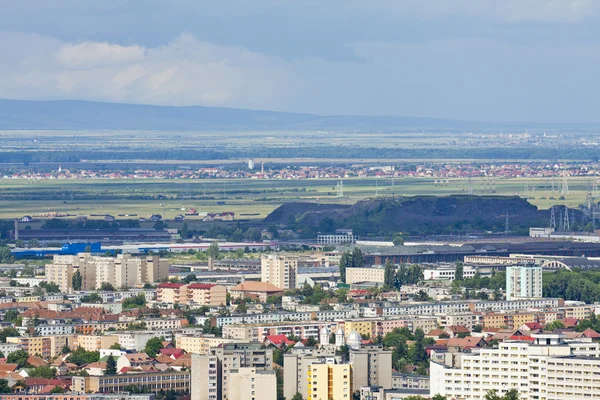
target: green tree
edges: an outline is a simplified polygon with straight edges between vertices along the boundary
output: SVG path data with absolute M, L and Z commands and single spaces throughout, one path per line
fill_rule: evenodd
M 16 337 L 20 336 L 19 331 L 12 327 L 6 327 L 8 328 L 1 329 L 0 332 L 0 342 L 5 343 L 6 343 L 6 338 L 9 337 Z
M 384 284 L 390 287 L 394 286 L 395 282 L 395 268 L 392 263 L 388 260 L 385 265 L 384 278 Z
M 559 329 L 564 329 L 565 327 L 564 323 L 563 322 L 559 320 L 556 320 L 550 323 L 545 326 L 545 330 L 549 331 L 553 331 Z
M 54 386 L 54 388 L 49 392 L 52 394 L 62 394 L 64 393 L 64 389 L 60 386 L 56 385 L 58 386 Z
M 188 274 L 181 280 L 182 282 L 188 284 L 197 280 L 197 276 L 194 274 Z
M 142 308 L 146 306 L 146 297 L 144 293 L 139 293 L 138 295 L 126 299 L 122 301 L 123 308 L 127 309 L 136 308 Z
M 116 361 L 112 355 L 110 355 L 107 360 L 106 362 L 106 366 L 105 375 L 116 375 L 117 373 L 117 365 Z
M 8 394 L 12 393 L 12 390 L 10 386 L 9 385 L 8 380 L 4 379 L 0 379 L 0 393 L 3 394 Z
M 99 352 L 95 351 L 87 351 L 81 347 L 80 347 L 75 350 L 71 352 L 71 354 L 67 357 L 66 361 L 75 364 L 79 366 L 90 363 L 99 361 L 100 357 Z
M 463 279 L 464 269 L 464 265 L 461 261 L 457 261 L 455 265 L 455 280 L 458 281 L 462 281 Z
M 355 268 L 360 268 L 364 266 L 364 256 L 360 248 L 359 247 L 355 247 L 352 253 L 352 267 Z
M 7 363 L 18 364 L 20 369 L 28 365 L 27 360 L 29 356 L 29 354 L 24 350 L 20 350 L 13 352 L 8 355 L 7 359 Z
M 440 394 L 438 394 L 434 395 L 431 399 L 432 400 L 447 400 L 446 397 L 445 397 Z
M 87 303 L 102 304 L 103 302 L 102 298 L 99 294 L 95 292 L 83 297 L 82 300 L 83 303 Z
M 404 238 L 402 233 L 399 233 L 394 236 L 392 241 L 395 246 L 399 246 L 404 244 Z
M 15 322 L 17 319 L 19 315 L 19 312 L 15 310 L 9 310 L 11 309 L 7 310 L 5 314 L 4 321 L 9 322 Z
M 352 266 L 352 262 L 351 255 L 349 252 L 344 252 L 341 257 L 340 260 L 339 265 L 340 281 L 344 282 L 345 284 L 346 280 L 346 272 L 347 268 Z
M 241 314 L 246 314 L 248 310 L 248 308 L 245 302 L 241 302 L 236 308 L 236 311 Z
M 293 400 L 303 400 L 302 394 L 298 392 L 290 399 Z
M 83 282 L 82 276 L 79 270 L 77 270 L 73 273 L 72 278 L 72 284 L 73 290 L 79 291 L 82 287 L 82 280 Z
M 421 289 L 415 294 L 414 299 L 416 301 L 429 301 L 430 299 L 429 295 L 425 291 Z
M 179 231 L 181 237 L 185 239 L 186 238 L 189 236 L 189 231 L 187 222 L 184 222 L 180 230 Z
M 12 255 L 10 248 L 7 246 L 0 246 L 0 263 L 5 263 L 9 264 L 14 262 L 14 258 Z
M 105 291 L 115 291 L 115 289 L 113 285 L 111 283 L 107 282 L 102 282 L 100 289 L 100 290 Z
M 122 346 L 118 343 L 116 343 L 112 344 L 109 348 L 110 349 L 119 350 L 123 350 Z
M 219 246 L 217 241 L 216 240 L 212 242 L 208 249 L 208 255 L 214 259 L 218 259 L 220 252 Z
M 149 356 L 155 358 L 159 350 L 163 348 L 163 346 L 162 342 L 166 341 L 165 340 L 164 337 L 155 337 L 148 340 L 144 349 L 144 352 Z
M 56 378 L 57 373 L 56 369 L 48 365 L 44 365 L 34 368 L 29 371 L 29 376 L 32 377 L 37 377 L 49 379 L 53 379 Z
M 34 248 L 39 247 L 39 241 L 37 239 L 33 238 L 34 239 L 29 240 L 28 245 L 29 248 Z

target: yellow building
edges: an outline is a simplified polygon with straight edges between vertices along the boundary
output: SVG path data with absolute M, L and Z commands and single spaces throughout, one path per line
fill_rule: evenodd
M 26 352 L 30 355 L 36 355 L 45 359 L 49 359 L 52 355 L 51 340 L 47 337 L 7 337 L 7 343 L 16 343 L 21 345 Z
M 358 268 L 346 268 L 346 284 L 352 284 L 360 282 L 374 282 L 383 284 L 385 281 L 384 277 L 385 273 L 385 269 L 380 267 L 362 267 Z
M 507 327 L 507 323 L 505 314 L 501 314 L 491 313 L 483 316 L 483 323 L 484 327 L 489 328 L 505 328 Z
M 371 338 L 376 337 L 376 321 L 368 321 L 370 320 L 364 321 L 345 321 L 343 328 L 345 333 L 346 339 L 352 331 L 356 331 L 358 333 L 362 336 L 367 336 Z
M 75 347 L 80 347 L 88 351 L 98 351 L 101 349 L 108 349 L 114 344 L 118 343 L 118 336 L 116 335 L 105 336 L 95 335 L 78 335 L 76 342 Z
M 308 379 L 307 394 L 309 399 L 316 400 L 328 400 L 332 399 L 339 400 L 352 399 L 351 382 L 351 368 L 350 364 L 310 364 L 308 367 Z
M 198 354 L 208 354 L 209 350 L 222 344 L 231 343 L 243 343 L 245 340 L 232 339 L 228 339 L 220 337 L 208 336 L 196 336 L 181 334 L 176 334 L 175 341 L 177 343 L 177 347 L 182 349 L 189 353 Z
M 508 328 L 512 329 L 516 329 L 523 325 L 523 324 L 533 322 L 537 322 L 536 314 L 531 313 L 518 313 L 514 314 L 509 314 L 508 317 L 509 321 L 508 322 Z

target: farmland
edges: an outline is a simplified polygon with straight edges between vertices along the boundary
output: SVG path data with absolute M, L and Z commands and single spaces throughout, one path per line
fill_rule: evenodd
M 292 180 L 224 179 L 188 180 L 56 180 L 33 181 L 16 179 L 0 179 L 0 194 L 1 214 L 3 219 L 10 219 L 24 215 L 37 215 L 52 212 L 74 215 L 109 214 L 123 218 L 134 218 L 145 217 L 153 213 L 163 214 L 166 219 L 172 219 L 189 208 L 196 208 L 200 213 L 232 211 L 236 213 L 236 219 L 262 219 L 277 207 L 286 202 L 297 201 L 350 204 L 362 199 L 378 196 L 400 196 L 464 194 L 467 190 L 467 181 L 463 179 L 450 180 L 444 185 L 436 184 L 434 179 L 399 178 L 355 178 L 343 180 L 343 197 L 338 197 L 337 180 L 329 179 Z M 584 178 L 569 178 L 569 194 L 563 195 L 556 191 L 552 192 L 549 181 L 535 178 L 496 179 L 495 194 L 489 186 L 482 186 L 483 181 L 472 179 L 473 194 L 520 195 L 528 198 L 531 203 L 543 209 L 560 204 L 576 207 L 585 202 L 589 181 Z

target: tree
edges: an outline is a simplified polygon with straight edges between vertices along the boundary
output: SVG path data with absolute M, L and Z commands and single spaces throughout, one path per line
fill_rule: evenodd
M 28 365 L 27 360 L 29 356 L 29 354 L 24 350 L 20 350 L 13 352 L 8 355 L 7 359 L 7 363 L 18 364 L 20 369 Z
M 364 266 L 364 256 L 360 248 L 359 247 L 355 247 L 352 253 L 352 267 L 355 268 L 360 268 Z
M 189 230 L 187 222 L 184 222 L 180 230 L 179 231 L 181 237 L 185 239 L 186 238 L 189 236 Z
M 166 341 L 165 340 L 164 337 L 156 337 L 149 339 L 145 346 L 144 351 L 147 355 L 153 358 L 157 355 L 158 351 L 163 348 L 163 346 L 162 342 Z
M 550 323 L 545 326 L 545 330 L 549 331 L 553 331 L 559 329 L 564 329 L 565 327 L 564 323 L 563 322 L 559 320 L 556 320 Z
M 464 265 L 461 261 L 457 261 L 455 267 L 455 280 L 458 281 L 462 281 L 463 279 L 464 269 Z
M 430 399 L 432 400 L 446 400 L 446 397 L 445 397 L 440 394 L 437 394 Z
M 46 292 L 47 293 L 60 293 L 61 291 L 57 284 L 53 282 L 48 282 L 42 281 L 44 282 L 40 282 L 39 287 L 44 289 Z
M 340 259 L 339 265 L 340 281 L 344 282 L 345 284 L 346 280 L 346 272 L 347 268 L 352 266 L 351 254 L 348 252 L 344 252 L 346 253 L 343 253 Z
M 122 301 L 123 308 L 127 309 L 136 308 L 142 308 L 146 306 L 146 297 L 144 293 L 139 293 L 138 295 L 126 299 Z
M 290 399 L 293 400 L 303 400 L 302 394 L 298 392 Z
M 185 276 L 181 281 L 187 284 L 188 284 L 197 280 L 197 276 L 194 274 L 189 274 Z
M 84 253 L 91 253 L 92 249 L 90 245 L 86 246 L 84 249 Z
M 117 364 L 113 356 L 111 354 L 106 361 L 106 366 L 105 375 L 116 375 L 117 373 Z
M 8 380 L 4 379 L 0 379 L 0 393 L 4 394 L 8 394 L 12 393 L 12 390 L 8 383 Z M 301 400 L 301 396 L 300 399 Z
M 39 241 L 37 239 L 33 238 L 34 239 L 29 240 L 28 245 L 29 248 L 32 248 L 39 247 Z
M 392 287 L 395 283 L 395 268 L 392 264 L 391 261 L 388 260 L 385 265 L 384 278 L 384 284 L 390 287 Z
M 62 394 L 64 393 L 64 389 L 60 386 L 56 385 L 50 392 L 52 394 Z
M 37 377 L 49 379 L 53 379 L 56 378 L 56 373 L 57 373 L 56 369 L 48 365 L 43 365 L 38 367 L 34 368 L 29 371 L 29 376 L 32 377 Z
M 399 246 L 404 244 L 404 238 L 402 233 L 399 233 L 394 236 L 392 241 L 395 246 Z
M 115 291 L 115 289 L 113 285 L 111 283 L 107 282 L 103 282 L 101 285 L 100 290 L 105 291 Z
M 19 331 L 12 327 L 6 327 L 8 328 L 1 329 L 0 332 L 0 342 L 5 343 L 6 343 L 6 338 L 9 337 L 16 337 L 20 336 Z
M 80 347 L 75 350 L 67 357 L 66 361 L 75 364 L 79 366 L 90 363 L 99 361 L 100 356 L 98 351 L 87 351 L 81 347 Z
M 246 314 L 248 310 L 248 308 L 245 302 L 242 302 L 237 306 L 236 311 L 241 314 Z
M 112 344 L 109 348 L 110 349 L 119 350 L 123 350 L 122 346 L 118 343 L 116 343 Z
M 15 310 L 7 310 L 5 314 L 4 321 L 9 322 L 15 322 L 19 315 L 19 312 Z
M 427 293 L 423 290 L 421 289 L 416 295 L 415 293 L 414 300 L 417 301 L 426 301 L 430 300 L 430 298 Z
M 82 276 L 79 270 L 77 270 L 73 273 L 72 278 L 72 284 L 73 290 L 79 291 L 82 287 L 82 280 L 83 282 Z
M 87 303 L 102 304 L 103 302 L 102 297 L 97 293 L 95 292 L 83 297 L 82 300 L 83 303 Z
M 208 255 L 214 259 L 218 259 L 220 252 L 219 246 L 217 241 L 216 240 L 212 242 L 208 249 Z
M 8 246 L 0 246 L 0 263 L 5 263 L 9 264 L 14 262 L 14 258 L 10 249 Z

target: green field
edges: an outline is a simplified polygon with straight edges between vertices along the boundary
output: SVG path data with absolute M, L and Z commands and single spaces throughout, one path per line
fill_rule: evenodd
M 378 196 L 402 196 L 466 194 L 467 181 L 463 179 L 450 179 L 448 184 L 436 184 L 434 179 L 355 178 L 343 180 L 344 198 L 337 197 L 337 180 L 327 179 L 299 180 L 258 180 L 254 179 L 198 180 L 52 180 L 33 181 L 14 179 L 0 179 L 0 219 L 10 219 L 26 215 L 37 215 L 52 212 L 74 215 L 109 214 L 116 216 L 120 214 L 130 214 L 129 218 L 146 217 L 153 213 L 159 213 L 170 220 L 188 208 L 195 208 L 201 213 L 231 211 L 236 212 L 236 219 L 262 219 L 280 205 L 286 202 L 302 201 L 351 204 L 361 199 Z M 480 179 L 472 179 L 473 194 L 524 195 L 528 186 L 527 196 L 531 203 L 543 209 L 559 204 L 575 207 L 585 202 L 589 180 L 584 178 L 569 178 L 569 192 L 562 200 L 559 191 L 552 192 L 550 180 L 522 178 L 518 179 L 496 179 L 495 188 Z M 201 219 L 201 217 L 190 217 L 187 219 Z

